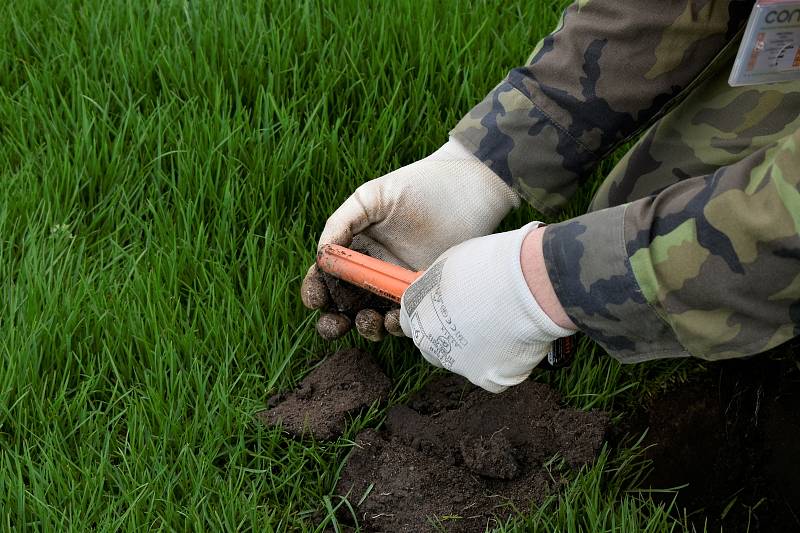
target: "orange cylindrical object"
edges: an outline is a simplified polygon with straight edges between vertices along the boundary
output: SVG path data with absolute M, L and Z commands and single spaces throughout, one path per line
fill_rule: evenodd
M 362 254 L 338 245 L 329 244 L 322 247 L 317 253 L 317 265 L 323 271 L 339 279 L 346 281 L 399 304 L 403 294 L 410 284 L 420 277 L 424 272 L 414 272 L 393 264 Z M 569 364 L 573 358 L 576 347 L 574 335 L 569 337 L 556 339 L 551 347 L 551 351 L 548 355 L 548 365 L 553 369 Z M 553 353 L 553 361 L 549 360 Z
M 339 279 L 346 281 L 387 299 L 400 303 L 402 295 L 411 283 L 421 276 L 423 272 L 415 272 L 387 262 L 362 254 L 338 245 L 329 244 L 322 247 L 317 253 L 317 265 L 323 271 Z

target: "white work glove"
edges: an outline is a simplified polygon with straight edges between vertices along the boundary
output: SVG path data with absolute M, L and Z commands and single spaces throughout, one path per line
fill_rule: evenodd
M 466 240 L 491 233 L 511 209 L 519 206 L 519 197 L 511 188 L 456 140 L 450 139 L 445 145 L 428 157 L 361 185 L 329 218 L 319 240 L 319 247 L 332 243 L 366 251 L 369 255 L 415 270 L 424 270 L 444 251 Z M 323 299 L 311 302 L 303 300 L 309 308 L 325 308 L 330 302 Z M 313 266 L 307 275 L 304 286 L 311 284 L 319 274 Z M 402 334 L 398 324 L 391 333 Z
M 445 250 L 468 239 L 491 233 L 511 209 L 519 206 L 519 197 L 512 189 L 457 141 L 451 138 L 445 145 L 428 157 L 361 185 L 329 218 L 319 240 L 319 247 L 330 243 L 347 246 L 358 233 L 371 255 L 416 270 L 426 269 Z
M 428 362 L 464 376 L 473 383 L 491 392 L 498 393 L 525 380 L 534 368 L 547 354 L 553 341 L 575 332 L 556 325 L 541 308 L 531 293 L 522 271 L 520 256 L 523 241 L 529 232 L 539 226 L 540 222 L 533 222 L 518 230 L 472 239 L 445 252 L 403 295 L 400 322 L 405 335 L 410 336 Z

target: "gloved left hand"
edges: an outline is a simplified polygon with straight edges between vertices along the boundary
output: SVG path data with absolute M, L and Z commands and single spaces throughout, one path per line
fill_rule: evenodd
M 527 234 L 541 224 L 533 222 L 518 230 L 471 239 L 450 249 L 441 255 L 426 272 L 407 289 L 402 298 L 400 322 L 405 335 L 411 338 L 427 360 L 433 364 L 462 375 L 478 386 L 496 393 L 525 380 L 532 370 L 546 355 L 555 339 L 570 335 L 575 332 L 559 326 L 544 312 L 532 294 L 523 274 L 520 258 L 522 244 Z
M 510 210 L 519 206 L 519 195 L 486 165 L 455 139 L 450 139 L 445 145 L 427 157 L 363 184 L 330 216 L 317 245 L 337 244 L 366 252 L 373 257 L 417 271 L 427 269 L 438 256 L 451 247 L 468 239 L 493 232 Z M 331 301 L 316 267 L 311 266 L 300 290 L 304 304 L 311 309 L 326 308 Z M 378 326 L 378 332 L 366 333 L 356 320 L 356 327 L 362 335 L 371 340 L 380 340 L 385 325 L 390 333 L 397 334 L 396 311 L 392 310 Z M 326 314 L 319 320 L 329 320 L 342 327 L 327 328 L 318 323 L 318 332 L 331 331 L 336 334 L 325 337 L 331 339 L 344 334 L 351 321 L 342 315 Z M 310 293 L 320 297 L 309 298 Z

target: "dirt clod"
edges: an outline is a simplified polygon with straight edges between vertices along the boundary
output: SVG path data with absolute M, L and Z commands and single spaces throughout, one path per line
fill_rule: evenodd
M 498 479 L 513 479 L 519 473 L 519 466 L 514 456 L 514 450 L 510 442 L 500 434 L 489 437 L 465 438 L 460 443 L 460 450 L 466 467 L 478 475 Z
M 319 318 L 316 325 L 316 329 L 319 335 L 325 340 L 334 340 L 343 336 L 351 329 L 351 321 L 347 316 L 336 313 L 322 313 Z
M 512 512 L 507 502 L 522 510 L 534 502 L 540 502 L 562 483 L 567 466 L 577 467 L 594 461 L 608 426 L 608 416 L 598 411 L 584 412 L 562 407 L 557 393 L 546 385 L 527 381 L 499 395 L 491 394 L 471 385 L 458 376 L 448 375 L 430 384 L 411 399 L 408 405 L 395 407 L 388 412 L 384 431 L 367 430 L 361 433 L 337 484 L 335 493 L 348 497 L 354 507 L 363 499 L 357 510 L 359 525 L 369 531 L 431 531 L 441 527 L 448 531 L 482 531 L 494 520 L 492 516 L 505 517 Z M 556 462 L 545 469 L 543 463 L 559 452 L 566 464 Z
M 361 336 L 370 341 L 377 342 L 381 340 L 385 337 L 384 318 L 378 311 L 371 309 L 363 309 L 357 313 L 355 320 L 355 325 L 358 332 Z
M 257 414 L 260 420 L 270 426 L 282 424 L 283 429 L 295 436 L 311 436 L 320 440 L 329 440 L 340 436 L 344 430 L 347 418 L 377 401 L 386 400 L 390 389 L 390 380 L 367 353 L 357 349 L 345 349 L 331 355 L 304 379 L 293 393 L 275 396 L 268 401 L 268 409 Z

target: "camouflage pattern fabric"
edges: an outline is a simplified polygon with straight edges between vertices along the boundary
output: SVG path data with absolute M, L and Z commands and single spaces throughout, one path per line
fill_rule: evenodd
M 616 357 L 626 363 L 661 357 L 697 356 L 706 359 L 721 359 L 756 354 L 785 342 L 800 333 L 800 131 L 796 131 L 732 165 L 724 166 L 710 175 L 685 179 L 654 195 L 625 204 L 596 211 L 549 227 L 545 233 L 544 256 L 557 294 L 572 320 Z
M 452 133 L 540 210 L 557 210 L 609 151 L 654 122 L 599 188 L 589 214 L 551 226 L 545 232 L 544 253 L 552 283 L 568 314 L 580 328 L 625 363 L 665 357 L 733 358 L 758 353 L 794 338 L 800 329 L 800 83 L 734 88 L 726 86 L 737 35 L 753 2 L 609 2 L 595 0 L 570 7 L 556 32 L 539 44 L 528 67 L 516 70 L 461 122 Z M 648 19 L 656 13 L 661 26 Z
M 538 44 L 527 66 L 515 69 L 480 103 L 467 114 L 450 133 L 541 212 L 551 214 L 562 206 L 600 161 L 619 145 L 639 133 L 688 93 L 705 75 L 716 58 L 735 52 L 736 43 L 731 40 L 740 33 L 754 2 L 697 0 L 583 0 L 566 9 L 558 29 Z
M 766 146 L 796 131 L 800 126 L 800 81 L 796 82 L 731 88 L 726 81 L 732 66 L 732 59 L 721 63 L 715 74 L 691 93 L 682 103 L 648 130 L 626 154 L 600 186 L 590 206 L 591 211 L 622 204 L 655 194 L 686 178 L 709 174 L 724 166 L 733 164 Z

